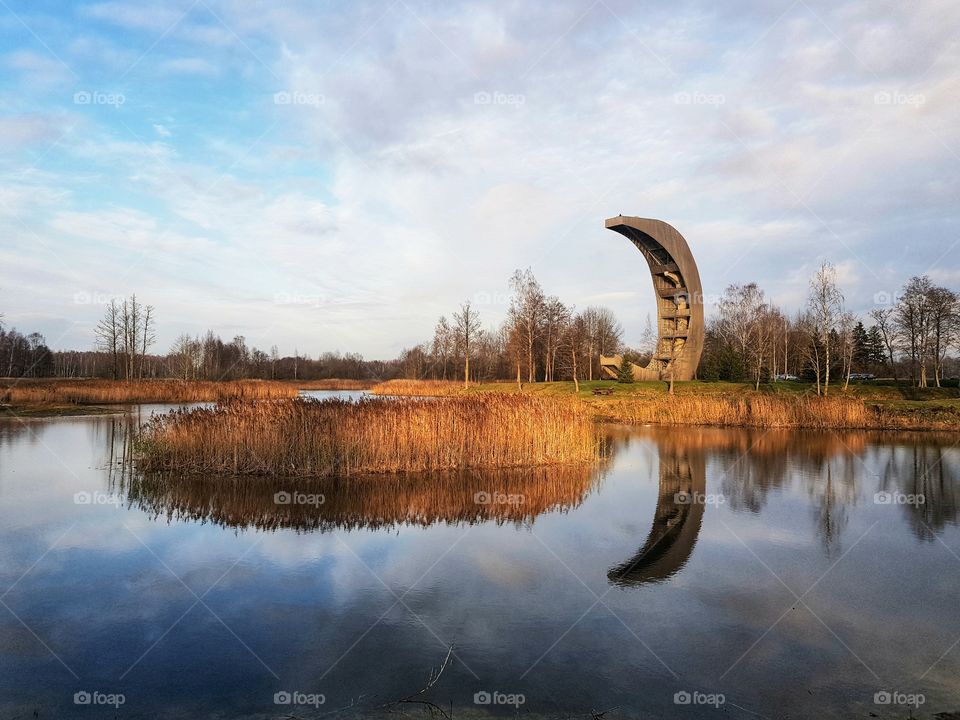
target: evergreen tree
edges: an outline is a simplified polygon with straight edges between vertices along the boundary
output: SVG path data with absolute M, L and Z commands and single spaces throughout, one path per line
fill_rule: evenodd
M 618 371 L 618 382 L 623 383 L 632 383 L 634 379 L 632 371 L 632 356 L 630 353 L 624 352 L 622 358 L 620 367 Z
M 862 322 L 858 321 L 854 327 L 852 332 L 853 344 L 853 367 L 858 371 L 863 371 L 871 366 L 871 351 L 868 334 Z
M 878 326 L 875 324 L 869 328 L 867 336 L 868 361 L 871 368 L 876 369 L 885 367 L 887 362 L 887 355 L 885 346 L 882 335 Z

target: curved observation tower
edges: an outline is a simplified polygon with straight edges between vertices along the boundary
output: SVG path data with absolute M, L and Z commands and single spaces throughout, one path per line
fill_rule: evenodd
M 687 242 L 675 228 L 660 220 L 618 215 L 605 221 L 605 227 L 625 236 L 640 250 L 647 262 L 657 302 L 658 328 L 658 339 L 649 363 L 644 367 L 629 363 L 635 380 L 689 380 L 694 377 L 704 345 L 703 293 L 698 270 Z M 622 356 L 600 356 L 600 365 L 609 378 L 617 378 L 622 362 Z

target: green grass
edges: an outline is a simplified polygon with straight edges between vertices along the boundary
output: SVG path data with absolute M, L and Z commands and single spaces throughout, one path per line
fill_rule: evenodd
M 960 400 L 960 388 L 953 387 L 935 388 L 914 388 L 904 381 L 896 384 L 891 381 L 879 383 L 850 383 L 846 393 L 868 401 L 946 401 L 949 408 L 951 400 Z M 580 381 L 580 397 L 592 397 L 595 388 L 612 389 L 614 396 L 645 396 L 667 394 L 670 385 L 664 381 L 651 381 L 622 383 L 612 380 Z M 755 392 L 753 382 L 705 381 L 675 381 L 675 394 L 722 395 Z M 816 384 L 800 381 L 785 381 L 773 383 L 761 383 L 758 392 L 768 394 L 803 394 L 816 392 Z M 568 395 L 574 392 L 573 381 L 523 383 L 523 393 L 550 395 Z M 516 382 L 491 382 L 471 385 L 465 393 L 517 392 Z M 843 381 L 830 383 L 830 394 L 843 394 Z
M 121 412 L 114 408 L 90 406 L 64 405 L 44 405 L 0 405 L 0 420 L 5 417 L 14 418 L 34 418 L 80 416 L 114 414 Z

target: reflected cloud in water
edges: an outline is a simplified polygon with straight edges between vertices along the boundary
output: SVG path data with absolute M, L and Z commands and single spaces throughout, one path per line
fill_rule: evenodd
M 149 412 L 139 415 L 0 424 L 0 581 L 15 588 L 3 599 L 85 682 L 127 693 L 131 715 L 180 717 L 191 715 L 274 717 L 273 694 L 282 688 L 326 693 L 331 711 L 355 702 L 356 713 L 369 713 L 420 688 L 452 642 L 458 653 L 429 697 L 462 715 L 482 712 L 471 699 L 481 689 L 525 693 L 524 713 L 568 717 L 618 705 L 622 717 L 675 715 L 674 693 L 695 687 L 723 692 L 730 702 L 771 718 L 787 707 L 797 717 L 868 715 L 880 678 L 904 678 L 927 696 L 930 711 L 953 711 L 960 660 L 946 652 L 960 631 L 955 607 L 957 524 L 958 451 L 951 436 L 871 433 L 808 433 L 707 428 L 609 427 L 610 456 L 604 465 L 436 475 L 379 476 L 338 482 L 248 478 L 142 476 L 130 464 L 137 425 Z M 77 682 L 17 620 L 0 606 L 0 694 L 7 716 L 29 715 L 39 704 L 56 717 L 80 716 L 70 701 Z M 77 506 L 72 499 L 78 491 L 101 491 L 120 505 Z M 877 501 L 876 494 L 925 495 L 925 503 L 895 506 Z M 806 600 L 826 627 L 797 604 L 784 585 L 800 593 L 817 583 Z M 714 717 L 715 709 L 685 708 L 689 717 Z

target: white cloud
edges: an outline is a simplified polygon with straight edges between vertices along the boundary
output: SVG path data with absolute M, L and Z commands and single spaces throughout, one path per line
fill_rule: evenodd
M 623 1 L 586 9 L 573 3 L 423 7 L 356 5 L 330 16 L 296 1 L 251 12 L 245 3 L 221 0 L 210 4 L 227 29 L 198 8 L 179 21 L 187 3 L 156 11 L 144 4 L 99 3 L 85 12 L 100 21 L 157 34 L 178 23 L 140 62 L 159 87 L 135 85 L 119 117 L 123 126 L 85 114 L 86 128 L 66 143 L 63 154 L 82 163 L 83 171 L 44 178 L 46 193 L 67 193 L 49 214 L 30 207 L 30 227 L 71 258 L 75 245 L 133 253 L 151 269 L 150 284 L 161 319 L 161 343 L 179 332 L 178 323 L 238 328 L 255 344 L 350 349 L 381 356 L 426 337 L 435 318 L 478 292 L 503 293 L 513 268 L 532 266 L 548 289 L 572 301 L 609 303 L 636 337 L 654 303 L 639 255 L 626 241 L 603 228 L 603 218 L 620 213 L 663 218 L 678 227 L 694 248 L 708 295 L 731 283 L 755 280 L 790 311 L 804 299 L 808 274 L 825 258 L 839 266 L 851 305 L 862 308 L 879 284 L 886 290 L 931 267 L 948 278 L 956 259 L 943 253 L 956 237 L 955 202 L 960 185 L 959 50 L 951 44 L 960 19 L 956 9 L 938 0 L 882 11 L 866 2 L 794 6 L 775 24 L 781 11 L 752 2 L 639 9 Z M 27 114 L 7 119 L 13 146 L 43 140 L 55 131 Z M 110 261 L 84 265 L 99 285 L 109 286 L 122 267 Z M 276 105 L 270 98 L 280 90 L 323 96 L 323 103 Z M 920 104 L 877 103 L 877 93 L 923 95 Z M 313 305 L 273 303 L 280 292 L 326 299 Z M 139 56 L 140 42 L 113 47 L 113 57 Z M 105 62 L 88 45 L 73 43 L 84 62 Z M 483 308 L 484 323 L 500 320 L 503 306 Z M 4 181 L 0 193 L 17 195 L 16 183 Z M 13 236 L 26 243 L 29 235 L 12 223 Z M 204 83 L 203 91 L 182 88 L 186 82 Z

